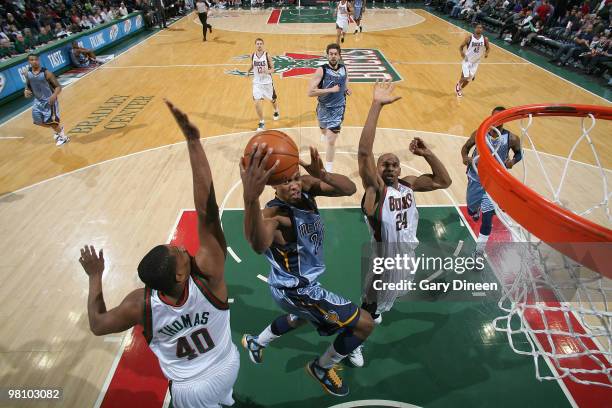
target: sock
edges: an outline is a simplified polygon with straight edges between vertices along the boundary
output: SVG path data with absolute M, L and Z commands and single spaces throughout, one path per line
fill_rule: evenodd
M 327 172 L 331 173 L 333 170 L 333 162 L 326 162 L 324 166 Z
M 346 355 L 339 354 L 335 349 L 333 344 L 328 347 L 328 348 L 322 356 L 318 360 L 318 365 L 324 369 L 328 369 L 332 368 L 334 364 L 338 364 L 340 361 L 346 357 Z
M 476 246 L 476 251 L 482 252 L 485 249 L 487 241 L 488 241 L 489 237 L 489 235 L 485 235 L 481 233 L 478 237 L 477 239 Z
M 333 344 L 334 348 L 339 354 L 346 355 L 350 354 L 354 350 L 360 345 L 362 344 L 364 340 L 356 336 L 352 330 L 346 330 L 338 335 L 335 340 Z
M 281 336 L 279 335 L 275 335 L 272 331 L 271 326 L 272 325 L 268 326 L 261 332 L 257 338 L 256 342 L 262 346 L 262 347 L 266 347 L 269 343 Z

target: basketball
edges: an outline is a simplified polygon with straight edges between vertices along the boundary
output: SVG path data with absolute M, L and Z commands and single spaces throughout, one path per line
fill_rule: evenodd
M 273 152 L 271 155 L 267 164 L 266 169 L 271 168 L 278 159 L 280 162 L 276 170 L 270 177 L 267 183 L 269 185 L 279 184 L 292 177 L 298 169 L 299 165 L 299 152 L 297 146 L 290 136 L 280 131 L 274 130 L 267 130 L 258 133 L 250 139 L 244 151 L 244 159 L 245 167 L 249 166 L 254 143 L 259 145 L 266 143 L 268 148 L 272 148 Z

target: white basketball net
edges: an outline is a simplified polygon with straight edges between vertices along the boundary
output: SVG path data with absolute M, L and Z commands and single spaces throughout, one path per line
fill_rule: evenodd
M 580 383 L 612 387 L 611 365 L 612 355 L 611 313 L 608 303 L 612 290 L 610 280 L 570 259 L 539 240 L 495 204 L 496 214 L 511 234 L 512 241 L 527 243 L 511 247 L 489 244 L 486 255 L 503 288 L 503 295 L 498 304 L 504 314 L 493 321 L 494 330 L 505 333 L 514 352 L 533 357 L 536 376 L 539 380 L 569 378 Z M 592 115 L 581 119 L 581 133 L 566 159 L 540 153 L 529 133 L 534 118 L 530 116 L 520 121 L 523 160 L 510 171 L 516 178 L 522 167 L 522 182 L 556 204 L 584 217 L 597 214 L 599 223 L 609 228 L 612 222 L 609 206 L 611 195 L 608 188 L 608 174 L 602 165 L 590 135 L 597 122 Z M 579 167 L 588 167 L 589 183 L 593 196 L 586 208 L 568 208 L 569 201 L 563 199 L 563 191 L 569 187 L 568 180 Z M 595 166 L 587 166 L 572 160 L 577 148 L 587 142 L 593 154 Z M 487 144 L 499 162 L 503 162 L 487 137 Z M 556 160 L 555 178 L 547 169 Z M 558 175 L 559 163 L 563 166 L 560 177 L 554 180 Z M 547 362 L 550 370 L 546 370 L 541 360 Z M 535 179 L 540 186 L 527 184 Z M 500 136 L 499 129 L 490 128 Z

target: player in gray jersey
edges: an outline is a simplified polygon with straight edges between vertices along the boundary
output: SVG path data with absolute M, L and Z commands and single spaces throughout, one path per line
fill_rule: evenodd
M 475 147 L 471 157 L 469 156 L 470 151 L 475 145 L 475 139 L 476 131 L 474 131 L 470 137 L 462 147 L 461 152 L 463 163 L 467 166 L 466 171 L 468 182 L 466 194 L 467 210 L 469 215 L 477 222 L 482 216 L 482 220 L 473 257 L 479 256 L 483 253 L 492 230 L 492 220 L 495 213 L 495 207 L 491 199 L 482 186 L 477 170 L 477 165 L 479 156 Z M 487 135 L 487 140 L 491 150 L 499 161 L 503 163 L 506 168 L 510 169 L 522 159 L 522 151 L 519 137 L 505 129 L 501 125 L 497 126 L 497 130 L 491 129 Z M 504 110 L 505 108 L 500 106 L 493 109 L 492 115 Z M 509 150 L 513 150 L 513 157 L 509 158 Z
M 58 96 L 62 89 L 54 74 L 50 71 L 40 65 L 40 61 L 38 55 L 34 54 L 29 54 L 28 59 L 30 67 L 26 73 L 26 86 L 24 92 L 26 98 L 34 97 L 32 112 L 33 124 L 45 127 L 51 127 L 54 131 L 54 138 L 58 147 L 71 140 L 64 133 L 63 127 L 60 122 Z
M 345 65 L 341 63 L 341 47 L 337 44 L 329 44 L 326 49 L 328 63 L 318 68 L 317 69 L 309 85 L 308 97 L 318 97 L 318 103 L 316 111 L 321 131 L 322 141 L 326 141 L 325 170 L 332 173 L 333 167 L 333 161 L 335 153 L 335 143 L 341 128 L 346 105 L 346 97 L 350 95 L 351 91 L 348 87 L 348 73 Z
M 365 8 L 364 0 L 354 0 L 353 9 L 353 19 L 355 22 L 358 28 L 355 29 L 354 34 L 357 34 L 358 32 L 362 32 L 362 27 L 361 23 L 364 12 L 366 7 Z

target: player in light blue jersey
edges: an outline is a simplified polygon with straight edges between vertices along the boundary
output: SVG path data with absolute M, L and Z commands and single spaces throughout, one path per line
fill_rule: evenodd
M 482 218 L 480 229 L 474 256 L 478 256 L 483 252 L 492 230 L 492 220 L 495 213 L 494 205 L 490 197 L 486 192 L 481 184 L 479 176 L 476 170 L 479 156 L 475 147 L 470 158 L 469 153 L 475 145 L 476 130 L 462 147 L 461 152 L 463 162 L 467 167 L 466 171 L 468 182 L 466 196 L 468 214 L 476 221 Z M 499 132 L 492 129 L 488 133 L 487 138 L 490 144 L 490 148 L 500 162 L 504 164 L 506 168 L 510 169 L 522 159 L 522 150 L 520 144 L 520 139 L 516 135 L 503 128 L 503 124 L 496 127 Z M 492 115 L 506 109 L 502 107 L 497 107 L 492 110 Z M 509 150 L 513 150 L 513 157 L 509 158 Z
M 306 366 L 308 373 L 319 382 L 326 392 L 338 396 L 346 396 L 350 391 L 337 373 L 333 366 L 349 355 L 352 363 L 358 366 L 363 364 L 361 354 L 353 356 L 352 354 L 371 333 L 374 325 L 370 314 L 345 298 L 324 288 L 317 279 L 326 271 L 323 253 L 324 225 L 315 201 L 315 196 L 350 196 L 356 192 L 356 186 L 347 176 L 326 172 L 316 148 L 311 147 L 311 164 L 300 163 L 310 175 L 300 175 L 299 171 L 283 183 L 273 186 L 277 194 L 262 211 L 259 200 L 269 177 L 277 166 L 278 162 L 267 172 L 265 168 L 272 150 L 263 145 L 254 146 L 249 166 L 240 165 L 243 185 L 245 210 L 244 229 L 246 238 L 256 252 L 265 255 L 271 265 L 268 281 L 273 299 L 286 313 L 276 319 L 257 336 L 245 334 L 242 343 L 254 363 L 261 363 L 264 349 L 271 341 L 311 321 L 321 335 L 337 335 L 334 341 L 323 354 Z
M 358 28 L 355 29 L 354 34 L 357 34 L 358 32 L 362 32 L 363 28 L 361 24 L 361 22 L 365 9 L 366 9 L 365 4 L 365 0 L 354 0 L 353 9 L 353 19 L 355 22 Z
M 26 73 L 26 86 L 24 92 L 26 98 L 34 97 L 34 102 L 32 108 L 33 124 L 45 127 L 51 127 L 54 131 L 54 138 L 58 147 L 71 140 L 64 133 L 63 127 L 60 122 L 58 96 L 62 89 L 54 74 L 50 71 L 40 65 L 40 61 L 38 55 L 34 54 L 29 54 L 28 59 L 30 67 Z
M 308 97 L 317 97 L 318 103 L 316 110 L 318 120 L 321 133 L 322 141 L 326 141 L 326 156 L 325 169 L 330 173 L 333 169 L 333 161 L 335 153 L 335 144 L 340 132 L 346 106 L 346 97 L 351 94 L 348 84 L 349 81 L 347 67 L 341 63 L 341 47 L 337 44 L 329 44 L 326 49 L 326 53 L 328 62 L 317 69 L 309 85 Z

